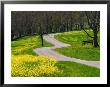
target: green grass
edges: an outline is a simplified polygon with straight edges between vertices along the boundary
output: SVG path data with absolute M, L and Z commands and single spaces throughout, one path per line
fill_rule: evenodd
M 82 45 L 82 42 L 83 40 L 92 39 L 88 37 L 87 39 L 87 36 L 84 31 L 74 31 L 72 32 L 65 32 L 61 34 L 55 35 L 55 38 L 62 42 L 70 44 L 72 46 L 61 48 L 59 48 L 55 49 L 55 50 L 64 55 L 71 57 L 73 57 L 84 60 L 96 60 L 94 61 L 100 60 L 100 48 L 98 47 L 99 48 L 94 48 L 92 44 L 91 43 L 85 44 L 87 45 Z M 100 45 L 100 33 L 98 33 L 98 42 Z M 93 32 L 89 30 L 87 32 L 92 36 L 93 36 Z
M 42 47 L 41 42 L 41 41 L 40 37 L 36 36 L 26 36 L 21 38 L 16 40 L 17 41 L 12 41 L 11 44 L 11 50 L 13 55 L 23 55 L 27 54 L 32 55 L 36 55 L 36 53 L 34 53 L 33 49 L 36 48 Z M 53 46 L 53 45 L 44 40 L 44 45 L 45 47 L 49 46 Z
M 99 69 L 85 65 L 76 63 L 74 62 L 66 62 L 68 61 L 64 62 L 66 61 L 61 61 L 56 64 L 58 68 L 63 70 L 63 71 L 62 75 L 59 76 L 68 77 L 99 77 L 100 75 L 100 69 Z
M 95 77 L 100 76 L 100 69 L 99 69 L 85 65 L 76 63 L 74 62 L 69 62 L 65 61 L 67 62 L 59 61 L 61 62 L 58 62 L 54 65 L 57 66 L 59 70 L 64 71 L 60 74 L 45 75 L 41 75 L 43 76 L 60 77 Z M 39 37 L 37 36 L 26 36 L 24 37 L 23 37 L 19 39 L 15 40 L 17 41 L 13 41 L 11 42 L 12 56 L 13 54 L 16 58 L 17 55 L 21 56 L 22 55 L 32 55 L 36 56 L 36 55 L 33 51 L 34 48 L 42 47 L 41 45 L 41 41 Z M 26 62 L 22 63 L 25 65 L 23 66 L 27 68 L 27 69 L 31 70 L 36 67 L 37 67 L 43 63 L 41 62 L 37 62 L 31 61 L 33 62 Z M 53 45 L 49 43 L 44 40 L 44 45 L 45 47 L 49 46 L 53 46 Z M 73 45 L 75 44 L 73 43 L 68 42 L 70 41 L 66 41 L 69 39 L 63 41 L 65 41 L 65 43 L 69 43 Z M 70 51 L 70 48 L 60 48 L 63 49 L 69 49 L 66 51 Z M 74 40 L 71 37 L 72 34 L 71 34 L 69 38 L 72 40 Z M 73 33 L 74 32 L 70 32 L 68 33 Z M 66 38 L 62 37 L 61 37 L 62 38 L 67 39 Z M 69 54 L 71 53 L 66 53 Z M 66 34 L 65 32 L 64 34 Z M 60 39 L 62 40 L 64 39 L 62 39 Z M 79 48 L 79 45 L 78 46 Z M 47 65 L 47 62 L 46 63 Z M 15 76 L 16 78 L 16 75 Z

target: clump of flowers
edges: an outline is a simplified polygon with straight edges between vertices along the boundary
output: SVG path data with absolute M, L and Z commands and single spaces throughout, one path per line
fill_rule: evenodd
M 18 56 L 12 55 L 11 68 L 11 75 L 14 77 L 18 77 L 16 76 L 23 77 L 29 77 L 33 76 L 31 77 L 38 76 L 57 76 L 62 73 L 62 70 L 59 70 L 57 66 L 54 65 L 57 63 L 57 62 L 54 57 L 50 56 L 40 56 L 26 55 L 20 55 Z

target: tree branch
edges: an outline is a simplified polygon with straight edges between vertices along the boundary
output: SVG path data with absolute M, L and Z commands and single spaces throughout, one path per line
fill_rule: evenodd
M 87 31 L 83 28 L 81 28 L 85 31 L 83 32 L 87 32 L 86 33 L 89 37 L 93 38 L 95 37 L 90 36 Z

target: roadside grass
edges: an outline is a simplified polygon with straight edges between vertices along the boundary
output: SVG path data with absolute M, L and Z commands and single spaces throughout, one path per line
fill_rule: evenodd
M 32 55 L 36 55 L 36 54 L 33 50 L 34 48 L 43 47 L 41 45 L 41 41 L 40 37 L 36 36 L 26 36 L 24 37 L 23 37 L 19 39 L 15 40 L 17 41 L 12 41 L 11 44 L 11 50 L 13 55 L 23 55 L 27 54 Z M 47 42 L 47 41 L 44 40 L 44 45 L 45 47 L 52 46 L 54 46 L 52 44 Z
M 62 42 L 70 44 L 72 46 L 60 48 L 55 49 L 55 51 L 57 51 L 62 54 L 66 56 L 73 57 L 84 60 L 91 60 L 96 61 L 100 60 L 100 47 L 96 48 L 95 49 L 91 43 L 90 43 L 83 45 L 82 42 L 84 40 L 88 40 L 86 39 L 90 40 L 91 38 L 87 36 L 85 32 L 83 31 L 74 31 L 70 32 L 66 32 L 56 35 L 55 36 L 56 39 Z M 93 36 L 93 32 L 91 30 L 87 30 L 88 33 L 92 36 Z M 100 33 L 98 33 L 98 42 L 100 46 Z
M 63 70 L 63 74 L 62 72 L 61 76 L 68 77 L 99 77 L 100 75 L 100 69 L 99 69 L 85 65 L 76 63 L 75 62 L 61 61 L 56 64 L 56 65 L 58 68 Z

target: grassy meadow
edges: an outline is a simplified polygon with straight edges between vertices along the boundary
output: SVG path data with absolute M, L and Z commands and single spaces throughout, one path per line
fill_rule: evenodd
M 20 38 L 15 41 L 11 41 L 11 51 L 12 56 L 11 61 L 11 76 L 14 77 L 50 77 L 71 77 L 69 76 L 78 77 L 96 77 L 100 76 L 100 69 L 92 67 L 86 65 L 80 64 L 73 62 L 56 61 L 54 57 L 50 56 L 42 56 L 44 55 L 39 56 L 34 53 L 33 49 L 41 47 L 41 42 L 40 37 L 36 36 L 27 36 Z M 59 53 L 64 54 L 64 55 L 79 58 L 89 60 L 99 60 L 99 48 L 94 48 L 90 45 L 87 45 L 83 46 L 82 47 L 80 38 L 84 36 L 84 35 L 81 30 L 81 33 L 74 31 L 76 32 L 68 32 L 60 34 L 54 37 L 57 39 L 63 42 L 71 44 L 73 46 L 66 48 L 62 48 L 56 49 Z M 44 47 L 53 46 L 52 44 L 44 40 Z M 85 54 L 88 54 L 92 53 L 94 54 L 89 55 L 89 56 Z M 81 53 L 83 52 L 84 50 L 84 53 Z M 87 52 L 90 51 L 90 52 L 91 53 Z M 80 53 L 79 50 L 81 51 Z M 95 57 L 92 56 L 94 55 Z M 78 51 L 79 53 L 78 55 Z M 78 44 L 75 44 L 76 43 Z
M 64 55 L 67 56 L 80 59 L 85 60 L 89 60 L 87 61 L 91 60 L 96 61 L 100 60 L 100 47 L 96 48 L 95 49 L 91 43 L 89 43 L 84 45 L 83 46 L 82 41 L 87 40 L 91 40 L 91 38 L 87 36 L 87 34 L 83 31 L 75 31 L 71 32 L 65 32 L 61 34 L 56 35 L 55 38 L 60 41 L 66 43 L 70 44 L 72 46 L 61 48 L 59 48 L 55 49 L 55 50 Z M 92 36 L 93 36 L 93 32 L 90 30 L 86 31 Z M 100 45 L 100 33 L 98 33 L 98 42 Z
M 40 37 L 36 36 L 26 36 L 21 38 L 16 40 L 17 41 L 12 41 L 11 43 L 11 47 L 12 55 L 23 55 L 27 54 L 32 55 L 36 55 L 33 50 L 35 48 L 37 48 L 42 47 L 41 42 L 41 41 Z M 45 47 L 50 46 L 54 46 L 52 44 L 47 42 L 44 40 L 44 45 Z

